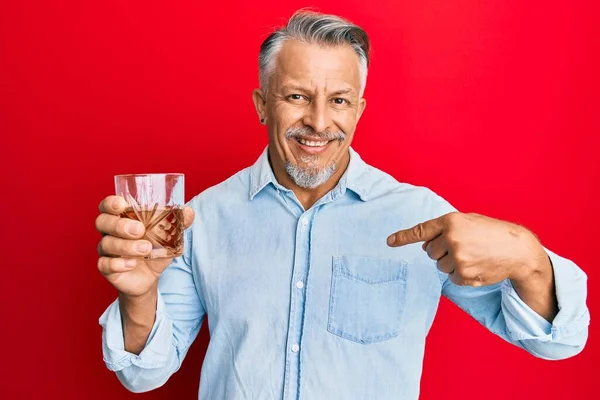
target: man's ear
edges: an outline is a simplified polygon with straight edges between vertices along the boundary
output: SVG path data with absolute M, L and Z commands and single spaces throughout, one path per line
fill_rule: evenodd
M 366 107 L 366 99 L 362 98 L 359 100 L 358 107 L 358 111 L 357 122 L 359 121 Z
M 254 89 L 252 95 L 253 100 L 258 117 L 261 123 L 262 124 L 266 123 L 266 95 L 262 89 Z

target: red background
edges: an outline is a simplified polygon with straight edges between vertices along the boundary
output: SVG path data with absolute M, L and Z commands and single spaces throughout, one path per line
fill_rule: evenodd
M 268 139 L 253 110 L 251 91 L 257 83 L 257 48 L 270 30 L 299 7 L 318 6 L 321 11 L 341 14 L 364 26 L 372 37 L 374 52 L 366 94 L 368 105 L 353 145 L 368 162 L 394 175 L 397 179 L 432 188 L 461 209 L 519 222 L 534 230 L 546 246 L 578 263 L 589 274 L 589 305 L 593 318 L 600 309 L 597 258 L 599 155 L 599 50 L 598 8 L 593 1 L 550 2 L 534 1 L 473 2 L 465 1 L 285 1 L 174 2 L 112 1 L 4 1 L 0 6 L 0 122 L 2 169 L 2 305 L 0 397 L 7 399 L 33 398 L 90 399 L 193 399 L 197 396 L 200 368 L 208 337 L 205 327 L 180 370 L 163 388 L 144 395 L 129 394 L 103 365 L 98 318 L 116 294 L 95 269 L 98 237 L 93 224 L 99 201 L 113 191 L 113 174 L 145 171 L 186 173 L 186 199 L 254 162 Z M 428 340 L 421 399 L 593 399 L 599 351 L 598 329 L 592 324 L 587 349 L 575 358 L 560 362 L 541 361 L 493 336 L 450 303 L 444 300 Z

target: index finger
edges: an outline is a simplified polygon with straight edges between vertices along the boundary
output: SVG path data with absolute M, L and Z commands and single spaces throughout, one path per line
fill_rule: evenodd
M 127 202 L 120 196 L 112 195 L 107 197 L 100 203 L 99 208 L 100 213 L 106 213 L 114 215 L 119 215 L 125 210 L 127 206 Z
M 409 244 L 432 240 L 442 234 L 443 230 L 443 223 L 441 217 L 420 223 L 408 229 L 398 231 L 387 238 L 388 245 L 392 247 L 397 247 Z

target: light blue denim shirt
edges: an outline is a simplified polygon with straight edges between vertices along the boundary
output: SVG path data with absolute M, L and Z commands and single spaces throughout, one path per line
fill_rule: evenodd
M 388 234 L 456 210 L 431 190 L 398 182 L 389 175 L 365 163 L 354 150 L 350 149 L 351 162 L 337 186 L 306 211 L 291 191 L 278 184 L 268 162 L 266 149 L 254 165 L 196 196 L 189 204 L 196 211 L 196 221 L 185 233 L 185 255 L 174 260 L 160 278 L 156 321 L 144 350 L 138 356 L 125 351 L 118 299 L 102 315 L 104 361 L 126 388 L 137 393 L 162 386 L 180 366 L 206 316 L 211 337 L 201 373 L 199 398 L 205 400 L 269 399 L 417 400 L 426 338 L 443 294 L 496 335 L 536 356 L 549 359 L 561 359 L 579 353 L 587 341 L 589 314 L 586 305 L 586 274 L 572 262 L 547 250 L 553 265 L 560 311 L 551 324 L 529 308 L 520 298 L 509 282 L 481 288 L 455 286 L 417 244 L 392 249 L 385 244 Z

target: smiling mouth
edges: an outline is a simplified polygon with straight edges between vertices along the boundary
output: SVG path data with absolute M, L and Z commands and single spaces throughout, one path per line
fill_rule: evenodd
M 297 142 L 303 145 L 308 147 L 312 147 L 316 148 L 323 147 L 330 143 L 332 141 L 327 140 L 323 141 L 318 141 L 306 139 L 298 137 L 296 138 L 295 138 Z

